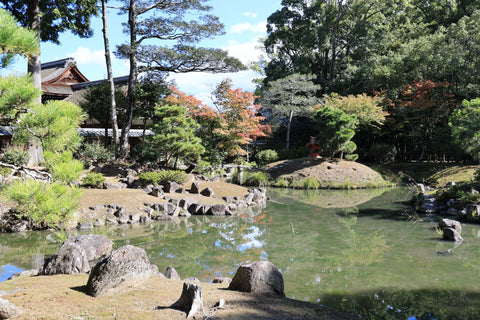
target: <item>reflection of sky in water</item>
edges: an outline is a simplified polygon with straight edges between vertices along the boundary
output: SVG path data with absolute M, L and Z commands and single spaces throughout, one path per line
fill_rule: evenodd
M 0 282 L 6 281 L 10 276 L 16 273 L 23 271 L 23 270 L 19 268 L 12 265 L 4 265 L 0 267 Z
M 253 226 L 245 230 L 245 232 L 249 232 L 242 235 L 242 238 L 247 241 L 237 246 L 237 250 L 243 252 L 248 249 L 252 249 L 253 247 L 258 248 L 262 248 L 264 244 L 256 239 L 257 238 L 262 235 L 263 231 L 261 231 L 257 226 Z

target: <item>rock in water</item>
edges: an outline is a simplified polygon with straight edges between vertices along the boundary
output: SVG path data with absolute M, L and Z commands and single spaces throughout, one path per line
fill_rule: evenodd
M 461 234 L 462 232 L 462 228 L 461 223 L 455 220 L 449 219 L 443 219 L 439 221 L 439 226 L 442 230 L 446 228 L 450 228 L 454 229 L 459 233 Z
M 443 237 L 445 240 L 458 242 L 462 242 L 463 240 L 463 238 L 460 233 L 456 230 L 452 228 L 444 228 L 443 231 Z
M 138 283 L 147 280 L 150 276 L 159 274 L 157 267 L 150 264 L 147 254 L 143 249 L 130 245 L 126 245 L 114 251 L 108 256 L 104 258 L 92 269 L 86 287 L 86 293 L 95 297 L 108 294 L 113 289 L 124 283 Z
M 284 296 L 284 285 L 283 276 L 273 264 L 267 261 L 259 261 L 251 264 L 240 266 L 237 271 L 228 288 L 228 289 L 237 291 L 250 292 L 255 294 L 273 296 Z

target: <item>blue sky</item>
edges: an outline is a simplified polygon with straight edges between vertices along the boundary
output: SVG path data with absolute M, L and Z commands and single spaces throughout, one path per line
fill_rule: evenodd
M 258 48 L 258 39 L 266 35 L 265 21 L 269 15 L 281 8 L 281 0 L 244 0 L 240 1 L 224 0 L 212 0 L 208 2 L 213 8 L 212 13 L 217 16 L 225 26 L 225 35 L 203 42 L 202 46 L 221 48 L 229 51 L 230 54 L 238 58 L 245 63 L 257 60 L 261 52 Z M 67 57 L 74 57 L 81 72 L 90 80 L 104 79 L 106 75 L 105 60 L 104 56 L 101 18 L 95 18 L 93 22 L 94 36 L 88 39 L 81 39 L 68 33 L 62 34 L 60 40 L 61 44 L 41 43 L 41 54 L 42 62 L 46 62 L 61 59 Z M 181 90 L 188 94 L 194 95 L 206 103 L 210 103 L 210 93 L 220 81 L 227 77 L 232 79 L 234 87 L 250 91 L 254 90 L 253 78 L 258 77 L 253 71 L 244 71 L 232 74 L 191 73 L 185 74 L 172 74 L 168 79 L 174 79 Z M 122 22 L 126 22 L 127 15 L 118 15 L 116 10 L 110 10 L 108 16 L 108 28 L 111 50 L 115 49 L 116 45 L 126 42 L 129 37 L 122 32 Z M 114 76 L 128 75 L 128 65 L 125 61 L 114 58 L 113 68 Z M 20 59 L 10 70 L 16 72 L 26 70 L 26 62 Z M 115 2 L 109 1 L 109 5 Z

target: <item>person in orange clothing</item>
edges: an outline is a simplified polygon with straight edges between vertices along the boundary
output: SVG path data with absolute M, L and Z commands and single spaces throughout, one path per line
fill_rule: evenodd
M 320 146 L 315 142 L 315 138 L 312 136 L 311 135 L 309 143 L 306 145 L 310 150 L 309 156 L 314 157 L 319 157 L 318 151 L 320 148 Z

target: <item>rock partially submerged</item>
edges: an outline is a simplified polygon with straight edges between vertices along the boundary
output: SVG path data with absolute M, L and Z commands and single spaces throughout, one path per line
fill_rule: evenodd
M 144 249 L 130 245 L 126 245 L 116 250 L 106 257 L 101 260 L 91 271 L 86 287 L 86 293 L 94 297 L 103 295 L 107 295 L 114 289 L 123 284 L 134 283 L 140 283 L 146 280 L 153 275 L 159 275 L 158 268 L 150 263 L 147 255 Z
M 463 241 L 463 237 L 461 235 L 462 230 L 461 223 L 455 220 L 449 219 L 443 219 L 439 222 L 439 226 L 443 233 L 443 238 L 446 240 L 450 241 L 461 242 Z

